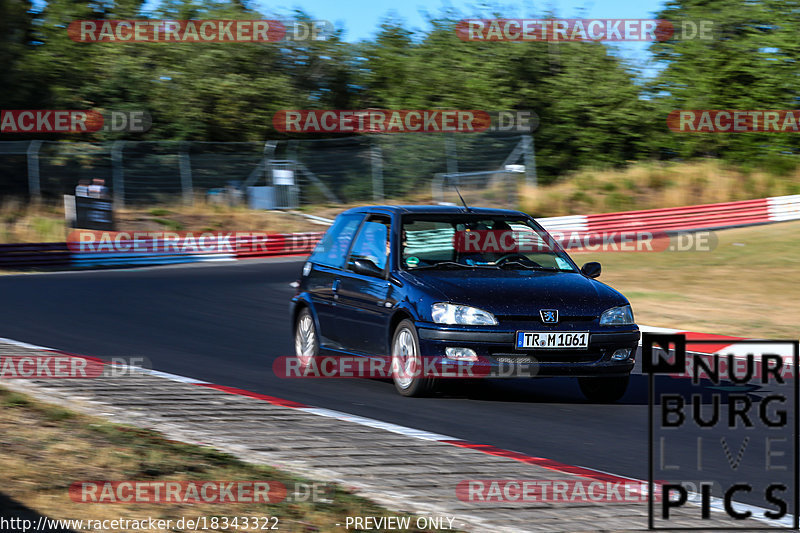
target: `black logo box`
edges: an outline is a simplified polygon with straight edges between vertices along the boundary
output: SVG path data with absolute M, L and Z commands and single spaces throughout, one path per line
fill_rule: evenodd
M 732 529 L 730 526 L 710 527 L 706 525 L 695 527 L 670 527 L 656 528 L 654 510 L 654 461 L 653 452 L 654 430 L 653 416 L 654 398 L 654 378 L 656 374 L 682 374 L 686 368 L 686 348 L 687 342 L 685 334 L 661 334 L 644 332 L 642 336 L 642 372 L 648 374 L 648 530 L 689 530 L 728 531 Z M 800 340 L 753 340 L 745 339 L 731 341 L 731 344 L 758 344 L 791 345 L 793 349 L 793 399 L 794 403 L 793 416 L 793 431 L 794 467 L 793 471 L 794 509 L 793 525 L 784 527 L 775 526 L 753 527 L 748 525 L 748 531 L 800 530 L 800 473 L 798 469 L 800 458 L 800 436 L 797 431 L 800 427 L 800 415 L 798 408 L 800 401 Z M 667 355 L 674 345 L 674 362 L 660 358 L 654 362 L 654 348 L 661 348 Z M 720 339 L 697 340 L 692 338 L 689 344 L 720 344 Z

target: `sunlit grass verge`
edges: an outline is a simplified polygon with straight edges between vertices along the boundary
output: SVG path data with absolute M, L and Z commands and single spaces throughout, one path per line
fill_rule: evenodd
M 754 338 L 800 339 L 800 326 L 797 319 L 800 314 L 800 285 L 796 266 L 800 263 L 800 222 L 787 222 L 753 227 L 716 231 L 719 242 L 713 251 L 661 252 L 600 252 L 570 253 L 577 262 L 600 261 L 604 269 L 599 279 L 625 294 L 631 301 L 637 323 L 685 330 Z

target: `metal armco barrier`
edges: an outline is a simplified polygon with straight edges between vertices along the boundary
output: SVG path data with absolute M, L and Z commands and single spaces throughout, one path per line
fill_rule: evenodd
M 35 267 L 84 268 L 108 266 L 177 264 L 195 262 L 224 261 L 261 257 L 304 255 L 309 254 L 323 234 L 319 232 L 289 234 L 268 234 L 255 239 L 240 239 L 229 249 L 209 253 L 203 250 L 182 252 L 170 251 L 136 251 L 134 247 L 138 244 L 131 241 L 118 241 L 115 246 L 129 246 L 132 251 L 104 251 L 100 243 L 94 243 L 95 248 L 90 251 L 81 251 L 79 243 L 52 243 L 6 244 L 0 245 L 0 269 L 30 268 Z
M 68 249 L 66 243 L 27 243 L 25 244 L 8 244 L 0 245 L 0 268 L 10 269 L 34 267 L 70 267 L 72 253 Z
M 591 234 L 616 231 L 633 231 L 670 232 L 737 227 L 794 220 L 800 220 L 800 195 L 682 207 L 588 215 L 577 215 L 537 219 L 549 231 Z M 81 268 L 103 266 L 152 265 L 193 262 L 224 261 L 261 257 L 304 255 L 309 254 L 321 237 L 321 232 L 268 234 L 252 240 L 239 239 L 234 248 L 213 253 L 199 251 L 182 253 L 170 252 L 114 252 L 70 250 L 67 243 L 0 244 L 0 269 L 31 268 Z
M 540 223 L 550 231 L 572 231 L 584 233 L 598 233 L 616 231 L 631 231 L 670 232 L 737 227 L 800 219 L 800 195 L 788 196 L 692 206 L 588 215 L 580 215 L 539 219 Z

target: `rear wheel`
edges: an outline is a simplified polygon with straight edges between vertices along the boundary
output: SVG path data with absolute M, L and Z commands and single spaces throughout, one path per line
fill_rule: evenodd
M 579 385 L 582 392 L 587 399 L 593 402 L 605 403 L 614 402 L 620 399 L 625 394 L 630 380 L 630 376 L 616 376 L 614 377 L 590 377 L 578 378 Z
M 392 349 L 392 378 L 396 389 L 402 396 L 423 396 L 433 390 L 435 386 L 435 379 L 423 376 L 424 371 L 417 333 L 413 323 L 409 320 L 403 320 L 398 325 L 393 336 Z
M 301 370 L 305 370 L 319 355 L 319 342 L 313 318 L 309 310 L 305 307 L 298 315 L 295 326 L 295 348 L 296 356 L 299 362 L 299 366 Z

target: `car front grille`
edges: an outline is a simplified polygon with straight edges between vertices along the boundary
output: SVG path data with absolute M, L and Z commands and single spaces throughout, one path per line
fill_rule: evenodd
M 600 360 L 605 354 L 601 351 L 578 352 L 559 350 L 540 350 L 523 353 L 492 353 L 491 356 L 501 361 L 509 363 L 590 363 Z

